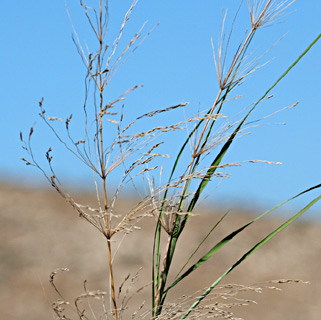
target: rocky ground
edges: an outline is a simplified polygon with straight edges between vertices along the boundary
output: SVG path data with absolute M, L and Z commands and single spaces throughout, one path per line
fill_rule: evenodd
M 51 309 L 52 301 L 59 297 L 49 283 L 49 274 L 57 268 L 66 267 L 71 271 L 57 274 L 57 285 L 65 297 L 71 302 L 84 291 L 84 279 L 88 290 L 106 290 L 106 279 L 107 275 L 105 243 L 104 238 L 70 208 L 59 195 L 50 190 L 19 189 L 3 185 L 0 188 L 0 214 L 1 218 L 0 245 L 1 319 L 11 320 L 26 319 L 38 320 L 56 319 Z M 320 223 L 297 222 L 263 247 L 224 279 L 224 284 L 241 284 L 247 286 L 254 284 L 263 287 L 265 281 L 276 279 L 301 279 L 310 283 L 277 284 L 283 290 L 264 289 L 262 293 L 246 290 L 240 293 L 239 298 L 255 300 L 257 304 L 251 303 L 247 306 L 235 307 L 231 309 L 238 317 L 250 320 L 284 319 L 299 320 L 303 319 L 316 320 L 321 319 L 321 227 Z M 210 284 L 250 247 L 280 224 L 281 220 L 275 218 L 264 220 L 250 227 L 243 235 L 232 241 L 206 265 L 198 269 L 190 280 L 178 287 L 174 295 L 167 297 L 173 301 L 183 294 L 190 294 Z M 151 252 L 154 220 L 150 218 L 141 223 L 142 229 L 129 234 L 123 241 L 115 259 L 116 284 L 118 288 L 129 272 L 130 277 L 123 287 L 123 294 L 128 288 L 132 278 L 134 278 L 129 295 L 143 285 L 148 283 L 150 276 Z M 192 217 L 185 233 L 179 243 L 179 253 L 175 262 L 176 270 L 203 236 L 218 219 L 222 213 L 208 209 L 198 212 L 200 216 Z M 228 233 L 251 219 L 250 215 L 244 212 L 233 212 L 220 226 L 208 242 L 215 243 Z M 144 299 L 149 306 L 150 287 L 148 286 L 130 300 L 129 305 L 138 306 Z M 126 210 L 134 201 L 129 199 L 121 204 L 120 210 Z M 83 202 L 92 202 L 93 198 L 87 194 L 78 195 Z M 131 319 L 132 309 L 122 319 Z M 74 314 L 70 313 L 70 319 L 80 319 Z M 210 247 L 205 245 L 203 252 Z M 95 319 L 92 315 L 88 319 Z M 271 287 L 276 285 L 270 282 Z

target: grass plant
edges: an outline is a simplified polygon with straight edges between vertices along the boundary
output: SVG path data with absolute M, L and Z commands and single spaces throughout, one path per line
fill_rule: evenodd
M 65 120 L 65 136 L 55 124 L 62 119 L 47 116 L 43 99 L 39 102 L 40 116 L 61 144 L 92 172 L 96 188 L 97 206 L 80 205 L 64 189 L 55 173 L 51 146 L 46 153 L 48 169 L 38 163 L 31 144 L 34 131 L 32 126 L 27 139 L 20 135 L 23 149 L 27 152 L 27 159 L 23 158 L 26 164 L 38 168 L 56 191 L 73 207 L 80 216 L 100 232 L 106 244 L 109 284 L 106 292 L 85 290 L 84 294 L 76 298 L 73 309 L 75 317 L 81 319 L 125 319 L 126 299 L 118 298 L 124 283 L 130 281 L 128 276 L 121 285 L 114 282 L 117 268 L 114 264 L 115 235 L 121 233 L 130 236 L 142 218 L 155 217 L 155 230 L 154 239 L 150 239 L 152 254 L 152 273 L 151 286 L 152 304 L 145 313 L 138 311 L 132 317 L 155 319 L 190 319 L 214 317 L 234 319 L 234 315 L 225 309 L 227 304 L 216 302 L 221 297 L 234 298 L 238 292 L 245 289 L 241 286 L 229 287 L 220 283 L 227 275 L 258 249 L 299 217 L 321 198 L 318 196 L 247 251 L 213 281 L 209 278 L 210 285 L 201 292 L 191 297 L 183 297 L 180 301 L 168 302 L 167 295 L 179 283 L 187 278 L 227 244 L 254 223 L 286 203 L 321 186 L 317 185 L 303 191 L 255 218 L 212 245 L 210 250 L 201 256 L 199 250 L 229 213 L 225 213 L 219 221 L 213 222 L 213 226 L 195 248 L 190 248 L 190 256 L 175 277 L 172 272 L 173 259 L 179 247 L 179 239 L 202 197 L 204 191 L 211 181 L 226 177 L 225 169 L 239 164 L 223 162 L 225 156 L 236 139 L 248 125 L 247 120 L 261 102 L 269 98 L 272 90 L 300 61 L 320 38 L 321 33 L 310 45 L 270 86 L 262 90 L 261 97 L 246 109 L 246 113 L 233 123 L 222 112 L 232 97 L 235 88 L 242 86 L 258 67 L 256 60 L 248 64 L 252 41 L 263 27 L 274 24 L 293 2 L 271 0 L 247 1 L 249 13 L 249 29 L 233 53 L 232 60 L 228 63 L 227 52 L 230 48 L 233 26 L 227 37 L 224 28 L 226 15 L 223 19 L 217 51 L 212 44 L 219 88 L 209 109 L 177 122 L 140 131 L 139 122 L 172 112 L 178 108 L 189 109 L 188 103 L 181 103 L 146 113 L 129 123 L 125 123 L 122 104 L 128 95 L 140 87 L 136 85 L 115 98 L 111 98 L 106 89 L 119 69 L 150 34 L 144 31 L 145 25 L 136 33 L 124 48 L 120 49 L 120 41 L 137 1 L 133 1 L 125 16 L 115 40 L 110 46 L 107 41 L 109 16 L 108 1 L 97 0 L 95 6 L 91 7 L 81 0 L 80 4 L 83 8 L 97 45 L 86 52 L 75 30 L 73 40 L 86 68 L 85 83 L 85 95 L 83 109 L 85 118 L 83 136 L 75 140 L 71 131 L 72 115 Z M 114 212 L 119 195 L 127 182 L 142 180 L 149 182 L 149 193 L 130 211 L 121 216 Z M 170 156 L 158 151 L 168 134 L 187 127 L 191 130 L 175 156 L 172 168 L 168 175 L 157 164 Z M 50 275 L 50 282 L 61 298 L 52 306 L 59 319 L 70 319 L 64 312 L 68 303 L 53 282 L 57 273 L 66 269 L 58 269 Z M 81 304 L 91 298 L 99 299 L 103 308 L 98 316 L 88 303 L 86 308 Z M 111 174 L 123 170 L 118 187 L 113 194 L 109 179 Z M 157 186 L 154 177 L 159 171 L 167 180 L 166 184 Z M 247 290 L 262 290 L 256 286 L 248 286 Z

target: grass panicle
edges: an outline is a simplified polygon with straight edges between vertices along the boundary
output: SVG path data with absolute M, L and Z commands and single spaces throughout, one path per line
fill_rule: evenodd
M 73 41 L 86 69 L 84 102 L 81 107 L 84 117 L 82 136 L 75 138 L 73 132 L 74 117 L 70 115 L 66 119 L 46 114 L 43 97 L 39 103 L 39 116 L 59 142 L 92 173 L 97 201 L 96 205 L 79 204 L 64 188 L 54 169 L 53 160 L 54 155 L 53 148 L 49 147 L 46 152 L 47 167 L 42 166 L 33 151 L 32 140 L 35 130 L 33 125 L 26 140 L 20 133 L 20 139 L 27 157 L 22 159 L 27 165 L 39 169 L 50 184 L 81 217 L 92 225 L 104 238 L 107 253 L 108 281 L 107 291 L 89 290 L 84 282 L 84 292 L 71 303 L 67 301 L 54 283 L 57 272 L 69 270 L 61 267 L 50 274 L 50 283 L 60 298 L 53 305 L 53 310 L 59 319 L 124 319 L 128 318 L 126 311 L 133 295 L 137 294 L 146 287 L 151 287 L 152 306 L 147 310 L 144 302 L 132 315 L 132 319 L 200 319 L 211 318 L 238 319 L 230 309 L 234 306 L 246 305 L 254 302 L 237 296 L 240 292 L 247 291 L 261 292 L 263 288 L 278 289 L 270 284 L 301 282 L 297 280 L 280 280 L 261 285 L 246 286 L 238 285 L 219 285 L 227 275 L 251 255 L 314 205 L 321 197 L 317 196 L 288 220 L 272 231 L 244 253 L 215 280 L 209 279 L 211 285 L 192 296 L 185 296 L 175 301 L 167 302 L 168 293 L 210 259 L 227 244 L 254 223 L 288 202 L 321 186 L 316 185 L 303 191 L 262 214 L 222 238 L 205 253 L 200 254 L 203 245 L 223 222 L 229 211 L 216 221 L 199 243 L 190 252 L 176 276 L 172 271 L 173 260 L 179 247 L 179 240 L 191 216 L 197 215 L 196 209 L 208 185 L 216 181 L 220 181 L 228 176 L 227 168 L 249 163 L 281 164 L 270 160 L 251 160 L 229 163 L 223 161 L 237 137 L 244 135 L 249 128 L 256 126 L 257 121 L 249 119 L 261 102 L 268 100 L 273 96 L 271 92 L 278 84 L 301 60 L 320 39 L 321 33 L 288 68 L 281 72 L 279 77 L 266 88 L 262 89 L 261 96 L 252 98 L 255 102 L 246 108 L 242 106 L 231 120 L 224 113 L 230 101 L 241 98 L 233 95 L 235 89 L 245 84 L 248 76 L 258 69 L 258 58 L 252 59 L 251 44 L 262 28 L 270 26 L 287 13 L 287 9 L 294 1 L 263 0 L 242 2 L 232 22 L 231 31 L 225 35 L 227 13 L 223 14 L 216 51 L 212 38 L 213 53 L 218 85 L 218 90 L 210 107 L 183 120 L 142 129 L 141 123 L 148 123 L 151 118 L 165 116 L 170 118 L 172 113 L 191 108 L 187 102 L 178 103 L 148 112 L 128 122 L 124 118 L 126 98 L 143 86 L 138 85 L 125 89 L 122 94 L 112 98 L 106 89 L 119 70 L 158 25 L 147 31 L 145 22 L 126 44 L 122 45 L 123 35 L 137 3 L 133 0 L 121 23 L 115 39 L 109 44 L 109 1 L 98 0 L 91 7 L 82 0 L 80 2 L 96 43 L 92 48 L 83 45 L 67 9 L 73 30 Z M 150 239 L 152 254 L 152 274 L 150 283 L 135 291 L 133 285 L 139 277 L 139 271 L 135 276 L 125 275 L 122 282 L 117 286 L 115 273 L 117 269 L 115 255 L 121 248 L 121 240 L 118 245 L 115 235 L 122 233 L 124 237 L 137 229 L 138 222 L 147 217 L 153 217 L 155 221 L 154 239 Z M 136 180 L 147 181 L 148 193 L 128 212 L 119 212 L 116 205 L 125 186 L 130 182 L 136 188 Z M 168 136 L 187 129 L 188 133 L 186 138 L 176 150 L 171 170 L 166 175 L 163 163 L 171 156 L 163 151 Z M 249 14 L 245 35 L 233 52 L 231 47 L 233 30 L 241 5 L 247 5 Z M 120 182 L 114 189 L 111 185 L 111 175 L 116 173 Z M 158 183 L 157 174 L 166 179 L 166 184 Z M 284 109 L 293 108 L 296 103 Z M 232 59 L 228 61 L 230 50 Z M 93 301 L 98 302 L 99 309 Z

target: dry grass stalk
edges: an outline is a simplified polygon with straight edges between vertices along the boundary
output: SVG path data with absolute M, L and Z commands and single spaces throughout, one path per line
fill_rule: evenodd
M 26 164 L 39 168 L 51 185 L 79 214 L 105 237 L 108 255 L 109 291 L 88 291 L 84 283 L 85 293 L 75 299 L 73 310 L 80 319 L 88 319 L 87 310 L 91 312 L 93 319 L 98 319 L 90 302 L 92 298 L 100 300 L 103 319 L 123 319 L 130 299 L 129 292 L 139 275 L 130 278 L 129 274 L 116 290 L 114 271 L 114 259 L 116 252 L 112 246 L 112 238 L 121 231 L 125 236 L 136 229 L 139 221 L 146 217 L 155 217 L 156 226 L 153 250 L 152 309 L 146 313 L 142 313 L 143 303 L 131 318 L 174 319 L 199 319 L 215 317 L 229 319 L 237 319 L 230 310 L 234 306 L 242 305 L 254 302 L 235 297 L 242 291 L 260 292 L 265 287 L 235 285 L 217 287 L 222 278 L 262 245 L 297 218 L 298 214 L 259 242 L 201 294 L 185 297 L 172 303 L 165 302 L 168 291 L 203 263 L 241 231 L 274 209 L 270 210 L 224 238 L 196 263 L 184 272 L 186 266 L 202 244 L 194 251 L 171 285 L 167 285 L 168 276 L 178 240 L 190 216 L 195 215 L 193 210 L 207 183 L 215 178 L 222 179 L 230 175 L 216 170 L 249 163 L 281 164 L 266 160 L 250 160 L 223 164 L 222 159 L 236 136 L 244 135 L 250 124 L 245 122 L 259 102 L 272 98 L 267 94 L 287 74 L 288 69 L 263 96 L 246 111 L 246 115 L 233 122 L 222 114 L 223 105 L 238 97 L 229 98 L 230 92 L 258 68 L 254 62 L 249 63 L 247 51 L 257 30 L 273 23 L 294 1 L 248 1 L 251 27 L 245 37 L 236 49 L 229 66 L 225 72 L 228 48 L 232 34 L 231 30 L 224 50 L 225 35 L 224 31 L 226 15 L 222 19 L 221 30 L 217 53 L 213 50 L 219 89 L 209 110 L 192 116 L 182 121 L 138 131 L 134 129 L 140 121 L 188 107 L 188 103 L 182 103 L 146 113 L 125 125 L 122 106 L 118 111 L 118 106 L 128 95 L 142 86 L 136 85 L 128 89 L 115 99 L 106 98 L 106 88 L 119 69 L 148 36 L 150 32 L 142 36 L 145 23 L 123 49 L 119 49 L 124 30 L 137 1 L 133 1 L 125 16 L 115 40 L 110 47 L 106 41 L 109 17 L 108 1 L 99 0 L 98 8 L 91 7 L 80 1 L 97 43 L 96 49 L 85 52 L 73 25 L 74 35 L 73 39 L 86 68 L 85 95 L 83 107 L 85 120 L 84 135 L 79 139 L 74 139 L 71 130 L 72 114 L 64 121 L 65 139 L 55 125 L 64 122 L 58 117 L 47 116 L 43 104 L 43 99 L 39 102 L 40 116 L 62 145 L 93 172 L 97 198 L 97 207 L 80 204 L 64 190 L 52 166 L 52 147 L 45 154 L 48 164 L 47 171 L 37 161 L 30 142 L 35 129 L 32 127 L 26 142 L 21 133 L 20 138 L 30 159 L 23 159 Z M 154 165 L 155 160 L 169 158 L 168 154 L 161 151 L 163 135 L 187 128 L 188 137 L 178 153 L 167 183 L 156 186 L 153 172 L 161 167 Z M 149 193 L 128 213 L 117 213 L 116 203 L 124 185 L 138 177 L 148 179 Z M 59 319 L 68 319 L 63 308 L 70 306 L 54 284 L 55 273 L 68 269 L 60 269 L 53 272 L 50 277 L 51 284 L 60 297 L 52 306 Z M 109 178 L 111 174 L 124 168 L 119 184 L 114 194 L 110 192 Z M 188 154 L 188 161 L 182 165 L 181 155 Z M 214 149 L 220 149 L 213 161 L 210 157 Z M 204 241 L 223 219 L 227 212 L 205 237 Z M 287 201 L 320 186 L 315 186 L 293 197 Z M 93 104 L 89 102 L 89 93 L 93 90 Z M 161 246 L 163 230 L 167 241 Z M 215 132 L 213 128 L 218 123 L 222 124 Z M 190 147 L 189 153 L 185 149 L 186 145 Z M 105 304 L 109 297 L 110 305 Z M 290 279 L 283 282 L 295 282 Z M 112 131 L 116 134 L 110 138 Z
M 282 286 L 286 284 L 308 284 L 310 283 L 297 279 L 277 279 L 251 285 L 231 284 L 227 284 L 219 286 L 209 295 L 205 299 L 200 306 L 189 315 L 189 319 L 207 319 L 211 318 L 237 320 L 245 320 L 236 315 L 232 310 L 236 307 L 245 307 L 252 304 L 258 304 L 255 300 L 246 298 L 246 294 L 251 292 L 256 294 L 260 294 L 265 290 L 271 290 L 282 291 Z M 67 314 L 72 313 L 76 314 L 81 319 L 97 319 L 102 317 L 109 320 L 114 312 L 106 307 L 106 299 L 108 293 L 97 290 L 89 292 L 86 288 L 86 283 L 84 283 L 85 292 L 74 299 L 74 307 L 70 302 L 65 300 L 59 291 L 61 298 L 53 303 L 53 308 L 59 319 L 70 319 Z M 192 295 L 185 295 L 174 301 L 164 305 L 162 314 L 154 318 L 151 317 L 151 312 L 143 310 L 145 303 L 144 301 L 132 315 L 131 319 L 153 319 L 161 320 L 180 319 L 186 312 L 191 304 L 203 291 L 199 291 Z M 146 287 L 139 288 L 132 295 L 130 292 L 139 275 L 139 270 L 133 277 L 127 276 L 121 284 L 118 291 L 118 299 L 119 299 L 126 282 L 130 282 L 124 294 L 118 311 L 119 319 L 126 319 L 124 312 L 127 310 L 128 304 L 133 297 Z M 95 300 L 101 308 L 94 307 L 90 302 Z M 55 285 L 53 276 L 51 282 L 55 289 L 58 290 Z M 55 270 L 54 274 L 62 270 Z M 103 310 L 102 313 L 99 309 Z

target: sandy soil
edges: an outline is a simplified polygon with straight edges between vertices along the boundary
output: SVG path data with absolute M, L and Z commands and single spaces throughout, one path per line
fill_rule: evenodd
M 0 190 L 1 239 L 0 244 L 1 319 L 11 320 L 22 319 L 42 320 L 56 318 L 51 309 L 52 301 L 58 297 L 49 283 L 49 274 L 57 268 L 66 267 L 71 270 L 57 275 L 57 285 L 72 304 L 74 298 L 84 292 L 83 285 L 86 279 L 88 290 L 106 290 L 106 278 L 107 274 L 105 240 L 97 231 L 84 221 L 53 191 L 20 189 L 1 185 Z M 321 318 L 321 243 L 320 239 L 321 224 L 302 222 L 291 226 L 252 256 L 224 279 L 224 283 L 249 285 L 275 279 L 303 279 L 311 284 L 287 284 L 279 285 L 282 291 L 266 289 L 261 293 L 243 292 L 240 297 L 247 299 L 254 299 L 257 303 L 231 309 L 238 316 L 250 320 L 284 319 L 299 320 L 303 319 L 316 320 Z M 168 296 L 169 300 L 175 299 L 183 294 L 191 294 L 211 283 L 250 247 L 278 225 L 280 220 L 266 219 L 250 227 L 247 232 L 231 242 L 208 263 L 197 270 L 192 278 L 177 288 L 174 295 Z M 118 287 L 129 272 L 133 278 L 139 269 L 143 267 L 133 285 L 132 293 L 150 280 L 151 252 L 154 220 L 148 219 L 141 224 L 142 229 L 126 236 L 115 259 L 116 286 Z M 209 209 L 199 212 L 200 216 L 192 218 L 185 233 L 179 243 L 179 252 L 175 260 L 174 271 L 178 269 L 191 251 L 220 216 L 220 212 Z M 233 212 L 210 239 L 209 244 L 218 241 L 225 235 L 250 220 L 251 216 L 243 212 Z M 150 287 L 147 287 L 133 298 L 133 305 L 138 306 L 144 299 L 149 306 Z M 89 202 L 93 200 L 89 195 L 79 195 L 83 202 Z M 132 200 L 127 200 L 119 210 L 125 210 L 132 204 Z M 125 293 L 130 281 L 127 281 L 122 289 Z M 131 310 L 123 319 L 131 319 Z M 205 245 L 203 252 L 210 247 Z M 74 314 L 71 319 L 78 319 Z

